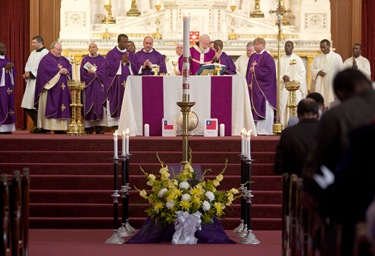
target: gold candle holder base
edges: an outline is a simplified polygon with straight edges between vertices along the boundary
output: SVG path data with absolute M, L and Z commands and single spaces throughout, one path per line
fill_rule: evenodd
M 255 0 L 255 4 L 254 11 L 250 13 L 250 17 L 253 18 L 264 18 L 264 14 L 260 9 L 260 0 Z
M 157 28 L 157 31 L 153 34 L 153 38 L 158 40 L 162 39 L 162 35 Z
M 127 16 L 136 17 L 140 16 L 141 13 L 137 8 L 136 0 L 132 0 L 131 8 L 130 9 L 126 14 Z
M 105 33 L 104 31 L 102 38 L 105 39 L 110 39 L 111 37 L 109 31 L 108 33 L 108 29 L 105 29 Z
M 82 121 L 82 117 L 81 112 L 83 105 L 81 102 L 81 94 L 85 87 L 85 83 L 82 83 L 78 81 L 68 81 L 68 86 L 70 90 L 72 101 L 72 103 L 70 104 L 72 112 L 72 117 L 70 125 L 69 125 L 67 133 L 70 135 L 81 135 L 85 134 L 85 130 L 84 125 Z
M 106 10 L 108 14 L 102 21 L 103 24 L 114 24 L 116 23 L 116 19 L 112 16 L 112 5 L 104 5 L 104 7 Z
M 300 82 L 296 81 L 290 81 L 285 83 L 285 87 L 289 92 L 289 97 L 287 106 L 289 109 L 289 118 L 296 116 L 297 102 L 296 96 L 296 92 L 300 87 Z

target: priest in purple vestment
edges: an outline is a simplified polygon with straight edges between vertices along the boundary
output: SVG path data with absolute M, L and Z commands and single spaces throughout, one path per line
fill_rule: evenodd
M 71 116 L 70 106 L 71 102 L 71 96 L 67 81 L 71 81 L 72 68 L 69 60 L 61 55 L 62 47 L 58 41 L 54 41 L 51 45 L 49 53 L 43 57 L 39 64 L 36 81 L 35 102 L 35 108 L 38 109 L 38 126 L 39 130 L 35 133 L 49 133 L 50 130 L 54 130 L 55 133 L 65 133 L 67 132 Z
M 272 129 L 275 115 L 276 105 L 277 90 L 276 73 L 275 62 L 273 58 L 265 49 L 266 43 L 263 38 L 256 38 L 254 41 L 254 48 L 256 52 L 250 56 L 248 64 L 246 77 L 249 88 L 251 106 L 254 120 L 256 123 L 257 130 L 259 135 L 270 135 L 274 133 Z
M 204 34 L 205 35 L 200 36 L 199 43 L 199 45 L 195 45 L 190 48 L 190 73 L 191 75 L 195 75 L 202 65 L 208 64 L 212 64 L 215 56 L 215 50 L 209 47 L 210 42 L 210 38 L 208 35 Z M 182 70 L 183 62 L 183 57 L 182 55 L 179 59 L 179 70 Z
M 235 75 L 236 73 L 236 67 L 234 63 L 230 57 L 224 52 L 222 51 L 223 49 L 223 42 L 220 40 L 215 40 L 214 43 L 215 57 L 214 62 L 218 63 L 221 65 L 227 66 L 223 73 L 227 75 Z
M 138 72 L 139 75 L 154 75 L 154 72 L 153 67 L 158 66 L 159 70 L 158 74 L 166 74 L 167 72 L 165 60 L 164 56 L 157 51 L 153 48 L 153 38 L 150 36 L 146 36 L 143 41 L 143 46 L 144 48 L 136 53 L 136 57 L 138 65 L 140 68 Z
M 14 65 L 11 60 L 5 57 L 6 53 L 6 48 L 4 43 L 0 41 L 0 134 L 11 134 L 15 129 L 16 118 L 15 113 L 14 89 L 14 85 L 15 85 L 14 81 L 16 74 L 15 70 Z
M 80 72 L 81 82 L 85 82 L 85 89 L 83 93 L 84 121 L 84 123 L 86 134 L 92 134 L 95 128 L 97 134 L 104 134 L 104 126 L 106 126 L 104 115 L 105 111 L 104 107 L 106 100 L 106 93 L 104 83 L 106 79 L 105 72 L 105 58 L 97 53 L 98 49 L 97 45 L 94 43 L 89 43 L 89 54 L 83 58 L 81 63 Z
M 108 52 L 106 56 L 105 66 L 107 78 L 107 100 L 108 98 L 107 107 L 107 125 L 111 127 L 114 130 L 116 130 L 118 125 L 126 82 L 128 76 L 132 75 L 137 73 L 139 69 L 136 59 L 135 54 L 127 50 L 128 36 L 124 34 L 120 34 L 118 37 L 118 45 Z

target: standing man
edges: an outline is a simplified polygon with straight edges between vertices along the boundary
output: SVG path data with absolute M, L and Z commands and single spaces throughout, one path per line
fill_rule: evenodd
M 215 56 L 215 50 L 209 47 L 210 43 L 210 38 L 207 34 L 203 34 L 205 35 L 200 36 L 198 45 L 195 45 L 190 48 L 190 58 L 191 56 L 190 65 L 190 73 L 191 75 L 195 75 L 202 65 L 208 64 L 212 64 Z M 182 70 L 183 62 L 183 57 L 182 55 L 179 59 L 179 70 Z
M 170 58 L 167 64 L 167 68 L 168 74 L 173 75 L 180 75 L 181 73 L 178 67 L 178 61 L 179 57 L 183 55 L 183 44 L 181 43 L 177 43 L 175 48 L 176 56 Z
M 370 81 L 371 79 L 371 69 L 369 60 L 361 55 L 361 44 L 357 43 L 355 43 L 353 47 L 353 56 L 345 60 L 344 64 L 344 68 L 353 68 L 358 70 L 365 74 L 368 78 Z
M 235 75 L 236 73 L 236 67 L 234 63 L 230 57 L 224 52 L 223 51 L 223 42 L 220 40 L 215 40 L 214 43 L 215 57 L 214 61 L 222 65 L 226 66 L 226 68 L 223 73 L 227 75 Z
M 97 45 L 94 43 L 89 43 L 89 54 L 82 59 L 80 70 L 81 82 L 85 82 L 85 89 L 83 93 L 84 119 L 84 123 L 86 134 L 92 134 L 95 127 L 95 129 L 97 134 L 104 134 L 104 126 L 106 126 L 106 119 L 104 114 L 105 112 L 106 93 L 104 84 L 106 76 L 105 75 L 105 58 L 97 53 L 98 49 Z
M 143 44 L 144 48 L 136 53 L 136 58 L 138 65 L 140 68 L 138 72 L 139 75 L 153 75 L 153 66 L 155 65 L 159 66 L 159 73 L 166 74 L 167 72 L 166 66 L 165 59 L 162 54 L 161 54 L 153 48 L 153 38 L 150 36 L 146 36 L 143 41 Z
M 111 50 L 107 53 L 105 62 L 106 66 L 107 84 L 108 82 L 107 95 L 107 125 L 111 127 L 115 130 L 117 128 L 120 115 L 123 97 L 125 89 L 126 81 L 128 76 L 138 72 L 139 68 L 137 65 L 135 54 L 127 50 L 128 36 L 124 34 L 120 34 L 118 37 L 118 45 Z
M 254 46 L 253 42 L 249 42 L 246 46 L 246 54 L 242 55 L 237 59 L 235 63 L 236 69 L 237 74 L 242 76 L 246 76 L 247 68 L 249 59 L 252 54 L 255 53 Z
M 35 49 L 31 52 L 25 67 L 25 73 L 23 74 L 23 78 L 26 82 L 26 87 L 22 101 L 21 107 L 25 109 L 27 114 L 29 115 L 33 122 L 33 126 L 30 132 L 33 133 L 37 130 L 37 111 L 34 106 L 36 80 L 38 68 L 40 62 L 43 57 L 48 54 L 49 51 L 44 47 L 44 39 L 40 36 L 34 36 L 32 39 L 32 48 Z
M 250 56 L 248 64 L 246 77 L 249 88 L 251 107 L 253 116 L 257 129 L 259 135 L 269 135 L 273 134 L 273 130 L 272 130 L 276 107 L 276 97 L 277 91 L 275 62 L 273 58 L 265 49 L 266 43 L 263 38 L 256 38 L 254 41 L 254 48 L 256 52 Z
M 16 76 L 16 72 L 13 64 L 10 59 L 5 57 L 6 53 L 6 48 L 4 43 L 0 41 L 0 134 L 11 134 L 15 129 L 16 118 L 15 115 L 14 89 L 14 84 L 15 86 L 14 80 Z
M 289 108 L 287 107 L 289 99 L 289 92 L 285 87 L 288 82 L 295 81 L 300 83 L 300 87 L 296 92 L 296 103 L 298 103 L 301 99 L 305 98 L 307 94 L 306 75 L 306 70 L 302 60 L 299 56 L 293 53 L 294 45 L 290 40 L 285 43 L 285 55 L 281 56 L 280 59 L 280 88 L 279 111 L 280 109 L 280 122 L 285 128 L 287 125 L 290 117 Z
M 325 100 L 326 108 L 330 106 L 333 101 L 335 100 L 335 96 L 333 90 L 333 80 L 336 74 L 342 69 L 343 65 L 342 59 L 340 55 L 330 50 L 330 44 L 329 40 L 325 39 L 320 42 L 320 48 L 322 53 L 316 56 L 311 65 L 311 71 L 312 79 L 311 88 L 311 92 L 318 92 L 322 95 Z
M 68 129 L 69 123 L 71 116 L 70 108 L 71 100 L 71 96 L 68 83 L 71 79 L 72 69 L 69 60 L 62 56 L 61 57 L 62 47 L 58 41 L 54 41 L 50 47 L 50 52 L 42 58 L 39 64 L 36 81 L 35 102 L 35 106 L 38 111 L 38 129 L 34 133 L 49 133 L 50 130 L 54 130 L 55 135 L 56 134 L 66 133 Z

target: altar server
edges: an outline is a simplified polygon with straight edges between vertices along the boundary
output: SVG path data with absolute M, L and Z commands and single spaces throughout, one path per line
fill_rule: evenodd
M 214 43 L 215 56 L 214 61 L 215 62 L 220 64 L 226 66 L 226 67 L 223 73 L 229 75 L 235 75 L 236 73 L 236 67 L 234 63 L 230 57 L 224 52 L 223 51 L 223 42 L 220 40 L 215 40 Z

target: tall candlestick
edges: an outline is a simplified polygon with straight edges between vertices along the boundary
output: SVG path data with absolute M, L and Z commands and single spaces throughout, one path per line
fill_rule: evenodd
M 129 141 L 130 133 L 129 128 L 127 128 L 125 133 L 125 137 L 126 141 L 125 139 L 126 151 L 126 155 L 129 155 Z
M 118 157 L 118 140 L 117 142 L 118 138 L 118 131 L 116 130 L 114 134 L 113 132 L 114 147 L 114 159 L 117 159 Z
M 125 132 L 123 129 L 122 134 L 122 152 L 121 156 L 125 156 L 126 154 L 126 150 L 125 143 L 126 145 L 125 140 Z
M 183 81 L 183 97 L 182 101 L 184 102 L 188 102 L 190 101 L 189 97 L 189 86 L 188 79 L 190 71 L 190 41 L 190 15 L 186 13 L 183 17 L 183 65 L 182 69 Z

